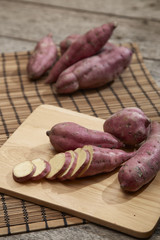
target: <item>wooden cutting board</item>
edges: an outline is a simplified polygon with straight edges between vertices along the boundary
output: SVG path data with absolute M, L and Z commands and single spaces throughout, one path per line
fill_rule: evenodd
M 21 198 L 39 204 L 65 212 L 88 220 L 101 225 L 141 238 L 149 237 L 153 232 L 159 219 L 160 211 L 160 174 L 149 184 L 136 193 L 129 194 L 122 191 L 117 180 L 117 171 L 107 174 L 102 174 L 97 176 L 71 181 L 60 182 L 58 181 L 50 181 L 44 180 L 36 183 L 30 182 L 21 184 L 14 181 L 12 177 L 12 170 L 16 163 L 26 160 L 31 160 L 40 157 L 49 160 L 55 153 L 45 132 L 50 129 L 56 123 L 67 121 L 72 121 L 93 129 L 102 130 L 104 120 L 53 106 L 47 105 L 41 105 L 29 116 L 0 149 L 0 191 L 6 194 Z

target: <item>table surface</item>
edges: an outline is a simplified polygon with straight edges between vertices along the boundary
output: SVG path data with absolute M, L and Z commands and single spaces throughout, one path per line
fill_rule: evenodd
M 143 56 L 145 64 L 158 85 L 160 86 L 160 47 L 160 0 L 148 0 L 144 1 L 138 0 L 133 1 L 125 0 L 115 0 L 114 2 L 111 0 L 83 0 L 79 1 L 75 0 L 12 0 L 0 0 L 0 51 L 5 53 L 8 52 L 32 50 L 39 39 L 50 32 L 53 33 L 53 39 L 57 44 L 65 37 L 70 34 L 77 33 L 81 34 L 94 27 L 110 21 L 114 21 L 118 23 L 118 27 L 110 40 L 114 43 L 136 42 L 139 46 L 141 52 Z M 54 239 L 58 240 L 63 239 L 80 239 L 78 240 L 84 239 L 88 240 L 95 239 L 107 239 L 112 240 L 131 239 L 135 239 L 124 234 L 90 223 L 88 224 L 56 229 L 33 232 L 25 234 L 20 234 L 0 238 L 9 240 L 18 239 Z M 150 239 L 152 240 L 156 240 L 160 239 L 160 223 L 157 227 L 155 232 Z

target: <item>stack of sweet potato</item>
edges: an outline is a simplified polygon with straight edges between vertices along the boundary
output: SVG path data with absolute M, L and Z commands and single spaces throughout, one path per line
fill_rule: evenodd
M 27 70 L 29 78 L 33 79 L 37 79 L 41 77 L 49 68 L 50 71 L 45 83 L 55 83 L 57 93 L 65 94 L 74 92 L 80 89 L 84 89 L 101 87 L 114 80 L 118 76 L 127 68 L 131 61 L 132 55 L 132 50 L 122 46 L 116 46 L 108 42 L 116 26 L 114 23 L 108 23 L 90 30 L 83 35 L 71 35 L 67 37 L 59 44 L 61 52 L 61 55 L 58 59 L 57 48 L 50 34 L 42 39 L 40 41 L 35 48 L 30 58 L 28 63 Z

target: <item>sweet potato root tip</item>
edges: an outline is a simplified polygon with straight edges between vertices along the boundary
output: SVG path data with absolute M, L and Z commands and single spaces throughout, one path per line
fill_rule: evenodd
M 50 136 L 50 131 L 47 131 L 46 134 L 48 136 Z

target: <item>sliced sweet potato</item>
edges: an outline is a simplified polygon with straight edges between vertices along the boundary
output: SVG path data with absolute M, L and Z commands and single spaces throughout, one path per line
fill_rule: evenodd
M 46 175 L 46 179 L 50 180 L 54 180 L 56 178 L 64 172 L 65 172 L 68 167 L 69 167 L 71 160 L 71 154 L 68 152 L 64 152 L 66 153 L 61 153 L 57 154 L 52 158 L 51 158 L 49 162 L 51 166 L 51 168 L 50 172 Z
M 30 161 L 24 161 L 16 165 L 13 169 L 12 174 L 15 181 L 19 182 L 23 182 L 27 181 L 31 179 L 33 175 L 36 170 L 36 166 Z
M 62 181 L 67 179 L 70 178 L 71 175 L 75 168 L 76 167 L 78 154 L 75 152 L 71 150 L 72 151 L 69 151 L 71 155 L 71 161 L 69 167 L 65 170 L 67 171 L 64 171 L 60 176 L 59 174 L 58 179 Z
M 71 180 L 76 178 L 86 166 L 86 164 L 87 166 L 90 158 L 89 153 L 89 152 L 81 148 L 76 148 L 78 149 L 74 150 L 76 154 L 77 152 L 78 157 L 77 155 L 77 162 L 76 166 L 69 179 Z
M 110 172 L 117 168 L 118 167 L 124 162 L 132 157 L 136 154 L 136 150 L 135 152 L 126 152 L 122 150 L 118 149 L 101 148 L 99 147 L 89 145 L 82 148 L 88 150 L 90 154 L 90 160 L 88 164 L 84 170 L 77 176 L 80 177 L 90 176 L 105 172 Z
M 31 178 L 31 180 L 36 181 L 37 179 L 37 181 L 43 178 L 50 172 L 51 168 L 50 163 L 45 160 L 38 158 L 33 160 L 32 159 L 32 163 L 36 166 L 36 170 Z

